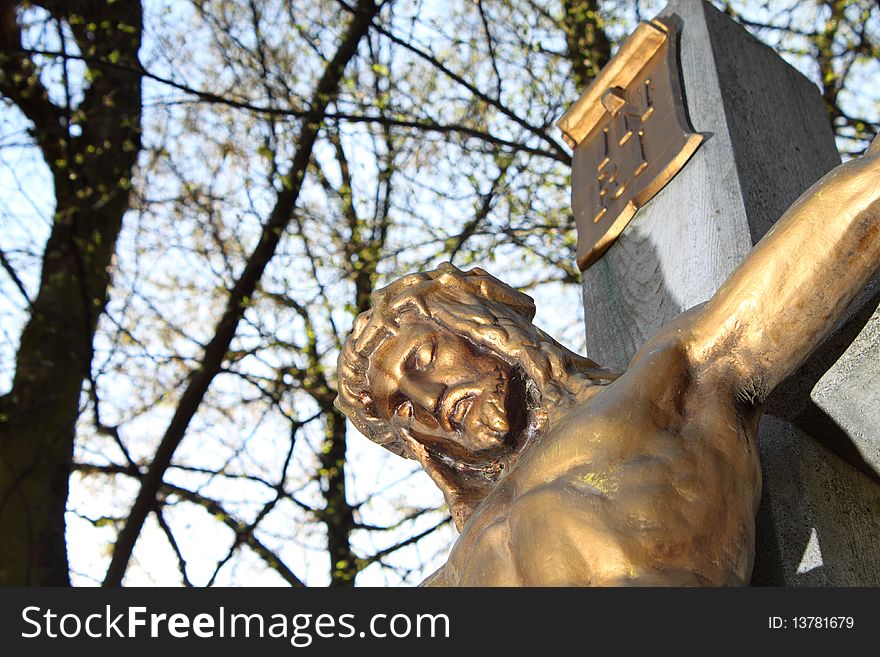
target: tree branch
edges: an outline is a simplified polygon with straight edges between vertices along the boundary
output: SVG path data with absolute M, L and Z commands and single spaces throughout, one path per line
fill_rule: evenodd
M 205 350 L 201 368 L 195 372 L 181 398 L 174 415 L 162 439 L 133 506 L 128 521 L 118 537 L 113 556 L 104 581 L 104 586 L 119 586 L 145 519 L 163 482 L 163 476 L 214 378 L 219 373 L 240 321 L 266 267 L 273 256 L 295 209 L 315 142 L 330 102 L 337 97 L 344 69 L 357 52 L 359 42 L 367 32 L 379 7 L 371 0 L 361 0 L 337 51 L 316 86 L 307 116 L 302 121 L 297 150 L 285 181 L 285 187 L 278 195 L 275 206 L 263 228 L 261 237 L 243 272 L 230 293 L 224 313 L 217 325 L 215 334 Z
M 14 284 L 26 302 L 28 306 L 32 306 L 32 301 L 26 289 L 6 255 L 1 248 L 0 251 L 0 264 L 7 273 Z

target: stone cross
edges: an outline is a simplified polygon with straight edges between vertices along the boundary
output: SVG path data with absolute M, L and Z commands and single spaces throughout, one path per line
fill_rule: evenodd
M 572 109 L 560 123 L 571 145 L 575 143 L 573 205 L 591 235 L 580 226 L 579 263 L 582 267 L 588 357 L 608 367 L 623 369 L 643 342 L 678 314 L 707 300 L 794 200 L 840 160 L 821 97 L 813 84 L 733 21 L 701 0 L 673 0 L 658 18 L 679 33 L 673 72 L 684 119 L 680 155 L 674 165 L 657 164 L 662 184 L 652 183 L 650 141 L 649 93 L 636 65 L 628 75 L 623 57 L 644 57 L 644 47 L 621 52 L 610 62 L 612 86 L 587 90 L 591 102 Z M 880 371 L 880 280 L 875 280 L 857 299 L 838 328 L 811 359 L 771 397 L 762 420 L 759 442 L 764 482 L 762 503 L 757 522 L 757 548 L 753 585 L 880 585 L 880 391 L 876 384 Z M 607 238 L 600 228 L 611 212 L 612 221 L 624 217 Z M 636 90 L 621 88 L 614 80 L 634 83 Z

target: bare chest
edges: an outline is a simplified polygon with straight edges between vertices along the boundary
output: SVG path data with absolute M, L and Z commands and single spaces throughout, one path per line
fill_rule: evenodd
M 627 413 L 608 413 L 608 407 L 620 409 L 621 405 L 597 403 L 571 413 L 530 450 L 478 509 L 464 529 L 446 567 L 450 585 L 614 585 L 641 581 L 660 572 L 675 573 L 679 584 L 725 583 L 746 567 L 753 546 L 753 518 L 761 485 L 757 459 L 749 443 L 748 429 L 737 424 L 733 413 L 690 418 L 689 423 L 642 404 Z

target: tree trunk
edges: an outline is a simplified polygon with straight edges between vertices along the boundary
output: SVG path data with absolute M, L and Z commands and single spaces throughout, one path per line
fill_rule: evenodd
M 89 377 L 97 322 L 106 305 L 112 258 L 129 200 L 130 181 L 140 147 L 141 94 L 137 55 L 141 36 L 141 8 L 139 2 L 41 2 L 56 21 L 70 25 L 93 78 L 78 108 L 54 105 L 40 83 L 29 55 L 22 51 L 14 3 L 3 2 L 0 35 L 5 72 L 0 79 L 0 91 L 17 105 L 33 124 L 31 131 L 53 175 L 56 209 L 43 258 L 40 286 L 21 337 L 12 389 L 0 399 L 0 523 L 5 537 L 0 542 L 0 585 L 69 585 L 65 535 L 65 510 L 83 379 Z M 119 66 L 101 66 L 109 58 Z

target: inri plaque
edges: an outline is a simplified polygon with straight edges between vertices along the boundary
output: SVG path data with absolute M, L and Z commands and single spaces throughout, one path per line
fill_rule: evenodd
M 669 21 L 656 19 L 638 27 L 587 90 L 562 117 L 558 124 L 567 143 L 574 149 L 572 183 L 572 206 L 578 231 L 577 263 L 582 271 L 595 262 L 625 228 L 637 210 L 663 188 L 684 165 L 702 141 L 702 136 L 691 132 L 686 116 L 678 70 L 675 26 Z

